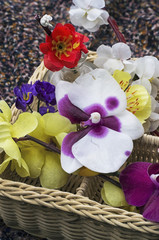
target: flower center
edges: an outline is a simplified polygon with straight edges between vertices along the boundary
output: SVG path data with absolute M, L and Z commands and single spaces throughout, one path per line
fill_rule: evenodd
M 138 110 L 139 112 L 139 107 L 141 100 L 139 99 L 137 90 L 133 91 L 131 91 L 131 85 L 126 91 L 127 106 L 127 110 L 133 113 L 134 115 Z
M 96 112 L 95 112 L 91 113 L 90 121 L 91 119 L 92 123 L 96 124 L 100 122 L 101 118 L 101 117 L 100 113 Z
M 71 56 L 70 55 L 69 52 L 71 52 L 73 48 L 71 40 L 72 40 L 72 35 L 68 35 L 70 36 L 67 38 L 64 36 L 64 37 L 60 35 L 56 37 L 56 40 L 53 40 L 52 43 L 52 50 L 56 50 L 55 51 L 56 58 L 57 56 L 60 60 L 61 59 L 61 55 L 63 54 L 67 57 Z
M 29 100 L 29 99 L 31 92 L 27 92 L 29 93 L 25 93 L 23 94 L 23 98 L 25 101 Z

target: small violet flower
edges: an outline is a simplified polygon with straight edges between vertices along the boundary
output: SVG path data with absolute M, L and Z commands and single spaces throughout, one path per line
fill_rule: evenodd
M 131 164 L 121 172 L 120 177 L 120 182 L 126 198 L 127 202 L 131 205 L 138 206 L 136 207 L 141 207 L 141 211 L 144 217 L 150 221 L 159 222 L 159 168 L 159 163 L 152 164 L 147 162 L 136 162 Z
M 33 96 L 32 92 L 33 88 L 32 84 L 22 84 L 21 88 L 17 86 L 17 87 L 14 88 L 14 94 L 16 95 L 17 99 L 16 98 L 16 103 L 15 103 L 17 108 L 23 110 L 21 111 L 26 111 L 27 104 L 28 105 L 30 105 L 33 101 Z
M 42 106 L 39 108 L 39 112 L 42 116 L 43 115 L 47 113 L 54 113 L 55 112 L 55 108 L 52 106 Z
M 107 11 L 102 9 L 103 8 L 105 7 L 105 1 L 103 0 L 87 0 L 83 1 L 79 0 L 73 0 L 73 4 L 70 9 L 69 13 L 70 15 L 70 19 L 73 25 L 77 26 L 81 26 L 85 28 L 87 30 L 91 32 L 94 32 L 98 30 L 100 26 L 104 24 L 108 24 L 107 18 L 108 20 L 109 15 Z
M 39 80 L 35 82 L 33 86 L 34 87 L 33 92 L 34 95 L 37 96 L 38 99 L 46 103 L 47 104 L 55 105 L 56 104 L 55 93 L 55 86 L 51 84 L 48 82 L 44 82 L 44 81 L 42 82 Z
M 114 78 L 104 69 L 95 69 L 88 73 L 78 77 L 73 83 L 62 81 L 59 82 L 56 87 L 56 96 L 58 109 L 60 114 L 70 119 L 71 123 L 78 124 L 82 127 L 81 131 L 69 133 L 63 140 L 61 151 L 61 163 L 63 168 L 66 172 L 71 173 L 84 166 L 93 171 L 103 173 L 115 172 L 121 167 L 131 153 L 133 146 L 133 139 L 137 139 L 143 135 L 144 131 L 142 126 L 138 119 L 130 112 L 126 110 L 127 104 L 126 95 Z

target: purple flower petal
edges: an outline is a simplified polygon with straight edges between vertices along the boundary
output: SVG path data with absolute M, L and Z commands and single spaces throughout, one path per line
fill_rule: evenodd
M 105 108 L 100 104 L 92 104 L 94 105 L 90 105 L 90 106 L 85 108 L 84 111 L 88 114 L 90 115 L 91 113 L 96 112 L 100 113 L 101 117 L 103 117 L 103 118 L 107 116 L 107 113 Z
M 16 96 L 17 97 L 16 102 L 16 107 L 19 109 L 23 109 L 21 110 L 26 111 L 26 106 L 32 103 L 33 101 L 33 96 L 32 92 L 33 88 L 32 89 L 32 84 L 22 84 L 21 88 L 17 86 L 17 87 L 14 88 L 14 93 Z
M 102 125 L 113 130 L 120 132 L 121 128 L 121 124 L 118 118 L 114 116 L 108 116 L 110 117 L 103 118 L 101 122 Z
M 156 164 L 151 164 L 148 168 L 148 173 L 150 177 L 150 178 L 152 181 L 156 186 L 157 187 L 159 187 L 159 163 L 154 163 Z
M 15 104 L 16 108 L 19 109 L 21 109 L 24 113 L 26 110 L 26 103 L 22 101 L 18 98 L 17 97 Z
M 149 166 L 151 165 L 151 163 L 145 162 L 137 162 L 131 164 L 121 172 L 120 177 L 120 182 L 126 198 L 128 204 L 140 207 L 141 206 L 145 205 L 148 200 L 154 191 L 155 190 L 155 186 L 151 180 L 149 176 L 147 171 Z
M 119 100 L 115 97 L 109 97 L 106 101 L 106 108 L 110 110 L 113 110 L 118 107 L 119 103 Z
M 148 168 L 148 173 L 150 177 L 152 174 L 159 174 L 159 163 L 154 163 L 156 164 L 151 164 Z
M 81 121 L 87 121 L 89 119 L 89 115 L 71 103 L 70 99 L 69 101 L 68 95 L 66 95 L 61 99 L 59 100 L 58 105 L 58 109 L 61 115 L 62 115 L 66 117 L 70 120 L 72 124 L 77 123 L 81 123 Z
M 46 106 L 42 106 L 39 108 L 39 112 L 42 116 L 43 115 L 47 113 L 54 113 L 55 112 L 55 108 L 52 106 L 48 106 L 44 107 Z
M 158 222 L 159 222 L 159 189 L 156 189 L 150 198 L 147 203 L 144 207 L 143 213 L 143 217 L 151 221 Z
M 91 134 L 89 135 L 97 138 L 104 138 L 107 134 L 109 130 L 107 130 L 109 129 L 100 125 L 94 125 L 89 134 Z
M 74 158 L 73 154 L 72 153 L 72 148 L 73 144 L 85 136 L 91 129 L 91 127 L 88 127 L 80 131 L 76 132 L 72 132 L 67 135 L 66 136 L 63 141 L 62 144 L 61 150 L 64 154 L 73 158 Z
M 54 105 L 56 104 L 55 93 L 55 86 L 48 82 L 42 81 L 42 82 L 39 80 L 35 82 L 33 86 L 33 94 L 40 100 L 45 102 L 46 103 L 50 103 L 48 104 Z
M 71 173 L 75 171 L 83 166 L 74 156 L 72 153 L 72 147 L 74 144 L 76 142 L 83 137 L 89 132 L 91 128 L 89 127 L 78 132 L 74 132 L 67 134 L 62 143 L 61 152 L 61 163 L 62 167 L 66 172 Z

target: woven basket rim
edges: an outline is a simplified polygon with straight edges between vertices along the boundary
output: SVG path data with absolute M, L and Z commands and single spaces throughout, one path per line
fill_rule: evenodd
M 50 189 L 28 185 L 28 184 L 15 181 L 7 180 L 0 177 L 0 196 L 6 197 L 18 201 L 22 201 L 29 204 L 33 205 L 44 206 L 49 208 L 53 208 L 68 212 L 77 214 L 84 217 L 88 217 L 98 221 L 107 223 L 116 226 L 118 226 L 129 229 L 133 229 L 142 232 L 157 234 L 159 234 L 159 224 L 151 222 L 144 219 L 142 215 L 138 213 L 125 211 L 126 210 L 113 207 L 103 204 L 101 204 L 84 196 L 79 195 L 54 189 Z M 139 222 L 141 224 L 134 224 Z

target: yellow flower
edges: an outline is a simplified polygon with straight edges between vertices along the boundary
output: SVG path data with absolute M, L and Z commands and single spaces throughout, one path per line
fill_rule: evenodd
M 113 75 L 113 76 L 125 92 L 127 100 L 127 110 L 131 112 L 139 119 L 141 123 L 144 123 L 146 119 L 150 116 L 151 112 L 151 99 L 150 95 L 144 86 L 140 85 L 129 85 L 129 80 L 131 79 L 131 75 L 129 73 L 117 70 L 116 70 Z
M 0 165 L 0 173 L 1 173 L 5 170 L 8 165 L 10 161 L 14 161 L 15 167 L 16 169 L 21 168 L 23 172 L 23 176 L 29 175 L 28 167 L 27 166 L 23 160 L 18 146 L 16 142 L 12 139 L 14 138 L 18 138 L 23 137 L 31 132 L 36 128 L 38 123 L 36 118 L 30 113 L 22 113 L 20 114 L 18 119 L 17 120 L 14 124 L 11 124 L 11 120 L 12 114 L 11 110 L 7 104 L 4 100 L 0 100 L 0 111 L 1 109 L 0 118 L 0 148 L 2 148 L 6 155 L 5 156 L 4 160 Z
M 129 211 L 132 211 L 137 212 L 137 210 L 135 206 L 132 206 L 128 204 L 126 200 L 123 192 L 122 189 L 107 181 L 105 183 L 104 181 L 103 188 L 101 190 L 101 196 L 104 202 L 109 205 L 115 207 L 119 207 Z
M 48 188 L 59 188 L 63 186 L 67 181 L 69 175 L 62 169 L 60 161 L 60 154 L 54 152 L 48 151 L 45 147 L 38 144 L 32 141 L 18 142 L 21 152 L 22 156 L 29 169 L 30 175 L 31 178 L 35 178 L 39 177 L 42 186 Z M 28 134 L 48 144 L 52 144 L 59 148 L 61 147 L 62 142 L 63 138 L 67 135 L 67 133 L 76 129 L 75 125 L 72 125 L 70 121 L 66 118 L 60 115 L 58 112 L 54 113 L 48 113 L 42 116 L 36 112 L 31 113 L 36 117 L 38 121 L 38 126 L 32 133 Z

